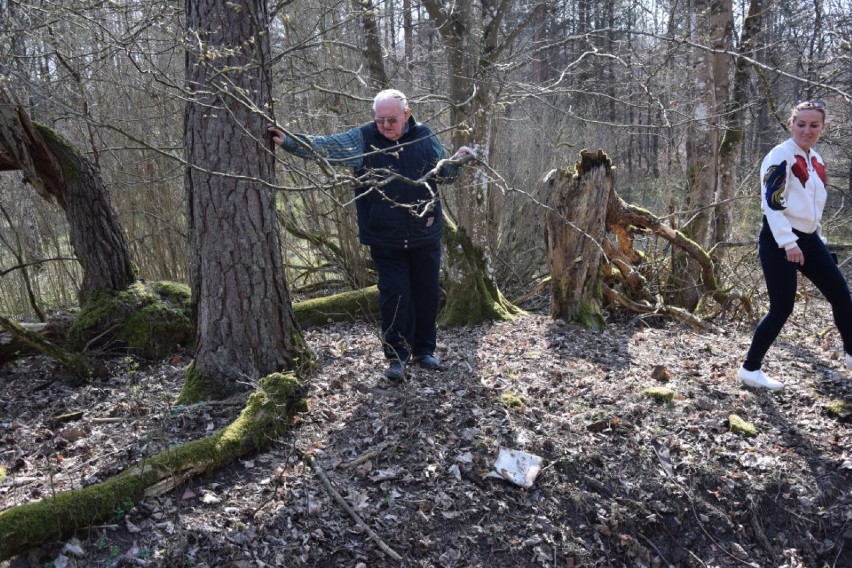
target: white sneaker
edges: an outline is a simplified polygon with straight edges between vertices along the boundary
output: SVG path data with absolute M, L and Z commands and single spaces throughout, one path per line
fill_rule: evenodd
M 749 371 L 742 367 L 737 371 L 737 376 L 742 383 L 748 386 L 765 388 L 772 391 L 780 390 L 784 388 L 784 384 L 766 376 L 761 370 Z M 847 363 L 849 359 L 847 355 Z
M 852 370 L 852 355 L 846 352 L 845 356 L 846 368 Z

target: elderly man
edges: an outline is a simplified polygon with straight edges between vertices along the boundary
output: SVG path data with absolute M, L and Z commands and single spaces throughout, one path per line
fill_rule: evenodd
M 384 374 L 389 380 L 403 380 L 409 359 L 428 369 L 440 369 L 440 364 L 435 354 L 443 219 L 436 184 L 454 180 L 458 173 L 458 166 L 445 165 L 433 176 L 423 179 L 447 153 L 429 126 L 414 121 L 406 96 L 398 90 L 390 89 L 377 93 L 373 103 L 374 120 L 355 128 L 328 136 L 288 135 L 274 125 L 267 126 L 273 141 L 292 154 L 309 159 L 324 159 L 353 168 L 355 175 L 369 180 L 355 190 L 360 242 L 369 247 L 377 271 L 385 355 L 390 363 Z M 453 156 L 454 160 L 476 152 L 462 145 Z

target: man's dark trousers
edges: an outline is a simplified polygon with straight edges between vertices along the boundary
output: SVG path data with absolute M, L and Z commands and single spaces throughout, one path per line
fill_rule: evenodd
M 411 356 L 418 357 L 434 353 L 436 345 L 436 323 L 439 299 L 439 276 L 441 257 L 441 243 L 439 239 L 435 243 L 412 249 L 397 249 L 375 246 L 369 247 L 379 278 L 380 307 L 382 319 L 382 333 L 384 340 L 384 351 L 387 358 L 406 362 Z

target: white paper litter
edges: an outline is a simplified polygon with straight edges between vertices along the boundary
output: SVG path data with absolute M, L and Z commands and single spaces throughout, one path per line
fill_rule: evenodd
M 494 471 L 488 474 L 488 477 L 498 477 L 504 479 L 524 488 L 530 488 L 533 484 L 541 469 L 543 458 L 526 452 L 504 448 L 500 448 L 498 455 L 494 464 Z

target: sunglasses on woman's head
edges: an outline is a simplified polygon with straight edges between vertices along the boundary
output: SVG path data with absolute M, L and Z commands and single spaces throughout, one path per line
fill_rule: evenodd
M 826 106 L 825 101 L 820 99 L 815 100 L 805 100 L 801 101 L 796 104 L 796 110 L 800 110 L 813 109 L 824 110 Z

